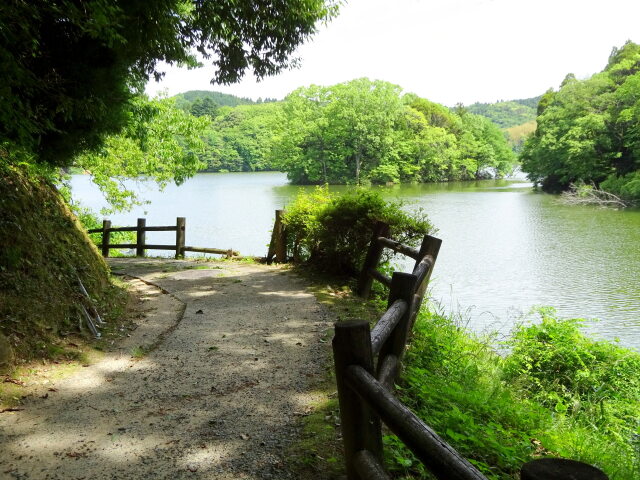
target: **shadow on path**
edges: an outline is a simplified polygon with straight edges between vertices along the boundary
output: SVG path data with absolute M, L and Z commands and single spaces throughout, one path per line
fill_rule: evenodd
M 23 411 L 0 415 L 0 478 L 17 479 L 293 479 L 283 455 L 287 445 L 296 438 L 298 417 L 308 413 L 321 394 L 313 392 L 314 383 L 323 377 L 328 351 L 324 336 L 332 321 L 297 277 L 275 267 L 255 265 L 140 259 L 111 259 L 112 269 L 157 285 L 172 295 L 157 294 L 148 301 L 155 311 L 148 317 L 151 324 L 155 318 L 175 327 L 156 330 L 144 340 L 146 346 L 161 338 L 156 348 L 141 360 L 132 359 L 128 351 L 108 355 L 104 360 L 54 385 L 55 389 L 46 399 L 33 397 L 26 400 Z

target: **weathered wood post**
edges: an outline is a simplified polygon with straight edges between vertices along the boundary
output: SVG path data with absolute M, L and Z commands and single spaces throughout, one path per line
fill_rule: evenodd
M 184 249 L 185 245 L 186 217 L 177 217 L 176 224 L 176 250 L 175 259 L 183 258 L 185 253 Z
M 276 233 L 275 240 L 275 258 L 276 262 L 281 263 L 285 263 L 287 260 L 287 246 L 286 229 L 284 224 L 282 220 L 284 214 L 284 210 L 276 210 L 276 217 L 275 222 L 274 229 Z
M 282 263 L 286 262 L 287 256 L 287 241 L 285 227 L 282 221 L 282 218 L 284 214 L 284 210 L 275 210 L 275 218 L 274 225 L 267 255 L 267 263 L 271 264 L 275 255 L 275 262 Z
M 370 270 L 375 268 L 378 266 L 384 248 L 377 242 L 378 237 L 389 237 L 390 229 L 389 225 L 384 222 L 378 221 L 374 227 L 370 245 L 366 255 L 358 281 L 357 288 L 357 295 L 368 299 L 373 280 L 369 273 Z
M 378 375 L 387 355 L 391 355 L 395 356 L 394 363 L 396 367 L 388 383 L 391 387 L 397 374 L 397 366 L 402 358 L 404 353 L 411 326 L 412 313 L 411 306 L 417 287 L 418 278 L 412 274 L 400 272 L 393 272 L 392 279 L 388 300 L 388 308 L 390 308 L 396 300 L 404 300 L 408 307 L 389 337 L 381 348 L 378 358 Z
M 410 329 L 413 324 L 419 310 L 431 276 L 442 242 L 442 240 L 429 235 L 425 235 L 422 242 L 419 252 L 419 256 L 415 263 L 414 270 L 415 271 L 426 254 L 432 257 L 433 261 L 425 276 L 417 286 L 416 295 L 414 299 L 412 316 Z
M 137 218 L 137 226 L 136 249 L 136 256 L 140 257 L 144 257 L 145 253 L 144 248 L 146 240 L 146 231 L 144 230 L 146 226 L 146 218 Z
M 104 218 L 103 222 L 102 233 L 102 254 L 105 258 L 109 257 L 110 237 L 111 221 Z
M 341 425 L 345 455 L 346 470 L 348 480 L 360 480 L 355 465 L 356 454 L 365 448 L 382 463 L 382 450 L 381 427 L 380 421 L 370 408 L 348 385 L 346 381 L 346 368 L 351 365 L 358 365 L 364 368 L 369 373 L 373 374 L 373 362 L 369 324 L 365 321 L 337 323 L 335 327 L 335 335 L 332 343 L 334 356 L 337 387 L 340 407 Z

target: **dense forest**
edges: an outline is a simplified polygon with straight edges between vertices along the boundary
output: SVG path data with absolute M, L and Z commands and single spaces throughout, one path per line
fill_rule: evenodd
M 213 96 L 206 97 L 189 92 L 179 97 L 181 108 L 195 115 L 209 115 L 212 123 L 203 136 L 205 147 L 199 155 L 209 171 L 242 171 L 281 170 L 286 172 L 293 183 L 304 184 L 341 183 L 346 184 L 415 182 L 461 180 L 501 176 L 512 170 L 516 160 L 500 129 L 489 120 L 464 108 L 450 109 L 411 94 L 402 94 L 400 87 L 381 81 L 372 81 L 364 78 L 327 87 L 313 86 L 297 89 L 280 102 L 268 100 L 252 104 L 239 100 L 237 106 L 224 106 Z
M 537 111 L 537 106 L 541 96 L 529 98 L 506 101 L 500 101 L 493 103 L 475 103 L 466 107 L 470 112 L 476 114 L 484 116 L 490 119 L 506 133 L 507 139 L 514 151 L 519 154 L 523 147 L 526 138 L 534 132 L 536 128 L 536 124 L 535 120 Z
M 583 80 L 579 80 L 572 74 L 568 74 L 557 91 L 550 90 L 541 98 L 537 113 L 537 130 L 525 144 L 522 156 L 523 169 L 528 173 L 530 179 L 548 191 L 558 191 L 566 189 L 572 184 L 579 183 L 591 184 L 632 201 L 640 200 L 640 46 L 628 41 L 622 48 L 614 48 L 603 71 Z
M 493 103 L 475 103 L 466 107 L 469 112 L 487 117 L 502 128 L 506 129 L 527 123 L 535 120 L 538 102 L 541 96 L 531 98 L 506 101 L 500 101 Z

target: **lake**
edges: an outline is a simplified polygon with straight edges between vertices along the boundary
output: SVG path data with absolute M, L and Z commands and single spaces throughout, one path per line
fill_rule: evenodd
M 505 333 L 536 305 L 555 306 L 561 316 L 588 318 L 587 330 L 596 337 L 619 340 L 621 344 L 640 349 L 640 209 L 619 211 L 586 206 L 568 206 L 560 204 L 555 196 L 533 192 L 530 185 L 519 179 L 440 184 L 400 185 L 376 188 L 388 199 L 400 199 L 407 202 L 407 208 L 425 208 L 443 243 L 431 282 L 431 295 L 446 311 L 463 312 L 470 328 L 476 331 L 498 330 Z M 147 225 L 173 225 L 177 216 L 187 217 L 186 245 L 235 249 L 246 255 L 265 256 L 276 209 L 285 207 L 302 187 L 288 185 L 285 174 L 272 172 L 257 173 L 199 174 L 180 186 L 171 185 L 161 192 L 144 182 L 140 183 L 141 195 L 151 202 L 128 213 L 109 216 L 115 225 L 135 225 L 137 217 L 147 217 Z M 105 204 L 88 176 L 77 175 L 72 178 L 74 198 L 96 210 Z M 173 243 L 176 234 L 151 232 L 147 234 L 147 243 Z M 335 186 L 331 190 L 344 191 L 349 187 Z

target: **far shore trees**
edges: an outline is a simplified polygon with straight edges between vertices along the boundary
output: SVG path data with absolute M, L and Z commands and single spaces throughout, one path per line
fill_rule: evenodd
M 298 89 L 287 96 L 283 103 L 285 127 L 281 136 L 275 139 L 272 155 L 272 163 L 286 172 L 293 183 L 304 184 L 341 183 L 363 184 L 464 180 L 503 175 L 511 171 L 516 161 L 500 129 L 487 119 L 464 111 L 456 112 L 413 95 L 402 95 L 401 87 L 386 82 L 362 78 L 327 87 L 313 86 Z
M 628 41 L 622 48 L 614 48 L 604 70 L 585 80 L 577 80 L 573 74 L 567 75 L 557 92 L 550 89 L 541 99 L 538 108 L 537 129 L 525 144 L 522 154 L 523 169 L 532 181 L 541 185 L 547 191 L 555 192 L 568 189 L 572 184 L 591 184 L 632 201 L 640 201 L 640 46 Z

